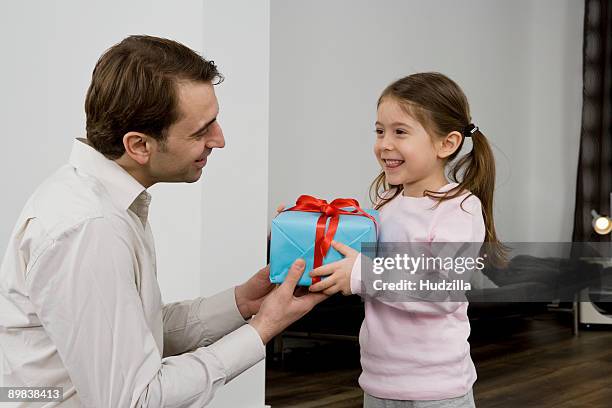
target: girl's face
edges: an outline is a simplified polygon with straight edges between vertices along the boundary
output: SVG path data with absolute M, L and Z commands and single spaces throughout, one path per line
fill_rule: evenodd
M 405 193 L 416 192 L 421 195 L 422 190 L 436 188 L 446 184 L 444 174 L 444 161 L 438 156 L 439 150 L 432 138 L 423 127 L 420 122 L 404 111 L 398 102 L 392 98 L 384 98 L 377 111 L 376 132 L 376 139 L 374 150 L 377 159 L 385 173 L 387 182 L 393 185 L 404 185 Z

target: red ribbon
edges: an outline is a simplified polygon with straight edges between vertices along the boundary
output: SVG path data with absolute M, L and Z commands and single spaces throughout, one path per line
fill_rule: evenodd
M 377 228 L 377 224 L 375 218 L 363 210 L 356 199 L 335 199 L 331 203 L 308 195 L 303 195 L 298 198 L 295 206 L 283 211 L 297 211 L 322 213 L 317 222 L 314 252 L 314 259 L 313 270 L 321 266 L 337 230 L 339 219 L 339 215 L 353 215 L 366 217 L 372 220 Z M 320 281 L 321 277 L 312 277 L 312 284 Z M 330 218 L 329 226 L 326 231 L 327 219 Z M 344 210 L 348 207 L 352 207 L 355 210 Z

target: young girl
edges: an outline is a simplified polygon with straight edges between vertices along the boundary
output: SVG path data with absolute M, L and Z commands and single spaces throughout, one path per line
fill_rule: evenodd
M 458 85 L 440 73 L 419 73 L 401 79 L 386 87 L 378 101 L 374 153 L 383 170 L 370 187 L 380 213 L 379 242 L 487 242 L 488 261 L 498 266 L 504 262 L 505 252 L 496 235 L 493 219 L 493 196 L 495 176 L 494 156 L 484 134 L 472 123 L 467 99 Z M 364 407 L 474 407 L 472 387 L 476 379 L 476 371 L 470 356 L 468 339 L 470 328 L 467 314 L 468 302 L 391 302 L 365 296 L 365 317 L 360 333 L 362 373 L 358 381 L 364 392 Z M 311 276 L 328 276 L 310 287 L 311 291 L 363 295 L 360 254 L 347 246 L 334 242 L 332 246 L 346 257 L 342 260 L 313 270 Z M 472 139 L 472 149 L 449 169 L 451 183 L 446 178 L 447 164 L 457 157 L 467 137 Z

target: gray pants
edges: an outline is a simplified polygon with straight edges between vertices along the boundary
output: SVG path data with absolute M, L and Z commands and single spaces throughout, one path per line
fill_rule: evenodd
M 381 399 L 364 393 L 364 408 L 475 408 L 475 404 L 472 389 L 468 393 L 460 397 L 440 400 L 417 400 L 413 401 L 407 400 L 399 400 Z

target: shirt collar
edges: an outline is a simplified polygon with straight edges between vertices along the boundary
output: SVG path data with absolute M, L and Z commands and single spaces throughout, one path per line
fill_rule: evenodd
M 95 178 L 103 185 L 109 194 L 113 202 L 122 209 L 127 210 L 138 196 L 146 189 L 124 169 L 114 161 L 107 158 L 87 143 L 86 139 L 79 138 L 74 141 L 69 163 L 78 170 Z

